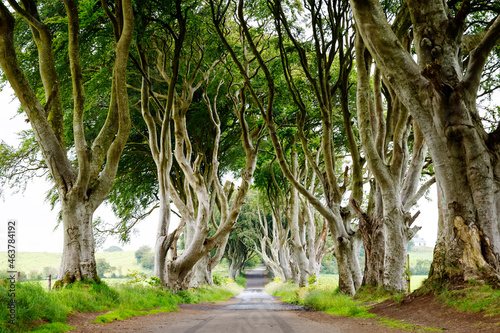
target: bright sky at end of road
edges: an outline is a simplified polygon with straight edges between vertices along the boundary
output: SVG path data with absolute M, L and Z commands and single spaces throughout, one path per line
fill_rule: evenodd
M 63 244 L 63 232 L 61 227 L 54 230 L 57 224 L 57 208 L 52 211 L 49 204 L 45 200 L 46 193 L 52 185 L 43 179 L 35 178 L 28 184 L 24 193 L 20 192 L 15 194 L 9 188 L 3 189 L 4 193 L 3 198 L 0 198 L 0 247 L 0 251 L 6 251 L 7 220 L 11 219 L 18 220 L 17 240 L 19 252 L 62 252 Z M 4 140 L 7 144 L 17 146 L 19 142 L 17 133 L 31 128 L 29 124 L 25 122 L 25 115 L 15 115 L 20 103 L 14 98 L 11 88 L 5 87 L 0 93 L 0 141 Z M 154 248 L 157 226 L 158 214 L 155 212 L 139 224 L 136 233 L 132 235 L 131 242 L 125 245 L 120 244 L 116 237 L 110 237 L 103 246 L 103 249 L 115 244 L 126 250 L 135 250 L 144 244 Z M 435 243 L 437 230 L 437 208 L 435 202 L 429 202 L 425 199 L 420 199 L 418 209 L 422 212 L 414 224 L 422 226 L 419 236 L 425 238 L 430 247 Z M 110 208 L 104 204 L 95 212 L 94 217 L 100 217 L 105 221 L 111 223 L 117 221 Z M 435 197 L 435 186 L 431 190 L 431 197 Z

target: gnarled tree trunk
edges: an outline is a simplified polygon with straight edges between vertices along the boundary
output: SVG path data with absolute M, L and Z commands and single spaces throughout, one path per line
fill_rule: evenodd
M 94 252 L 94 243 L 92 217 L 94 210 L 89 202 L 81 198 L 76 198 L 69 196 L 62 201 L 62 210 L 64 234 L 64 242 L 63 253 L 58 278 L 65 285 L 78 281 L 85 280 L 98 280 Z
M 454 17 L 444 1 L 407 2 L 412 21 L 418 65 L 401 45 L 390 29 L 379 2 L 374 0 L 351 0 L 352 6 L 358 29 L 367 47 L 398 96 L 414 118 L 427 141 L 434 165 L 440 199 L 438 240 L 429 277 L 431 281 L 458 283 L 468 280 L 498 279 L 500 275 L 500 237 L 499 224 L 500 186 L 499 141 L 500 125 L 489 133 L 485 131 L 476 108 L 476 100 L 483 69 L 490 51 L 500 41 L 500 17 L 498 16 L 476 46 L 469 54 L 466 73 L 462 69 L 461 43 L 467 16 L 472 8 L 468 2 L 463 4 Z
M 130 122 L 126 80 L 126 71 L 130 45 L 133 31 L 133 15 L 131 2 L 127 0 L 119 1 L 116 7 L 120 8 L 119 13 L 114 13 L 104 4 L 106 14 L 110 17 L 116 43 L 112 82 L 109 92 L 111 96 L 107 118 L 99 133 L 90 146 L 86 142 L 84 122 L 85 97 L 82 66 L 80 59 L 80 52 L 78 4 L 72 0 L 64 0 L 68 23 L 68 50 L 71 78 L 73 86 L 73 118 L 72 129 L 74 137 L 74 152 L 77 161 L 71 161 L 66 150 L 64 140 L 64 127 L 60 79 L 57 74 L 51 32 L 40 17 L 36 2 L 22 2 L 26 8 L 22 8 L 16 1 L 9 1 L 10 6 L 24 19 L 30 24 L 39 54 L 40 73 L 44 89 L 47 94 L 45 107 L 42 106 L 21 68 L 18 62 L 14 45 L 14 18 L 5 5 L 0 2 L 0 65 L 17 95 L 34 131 L 35 136 L 56 186 L 61 203 L 64 238 L 64 245 L 58 283 L 57 281 L 55 287 L 84 279 L 97 280 L 96 266 L 94 256 L 94 240 L 92 230 L 92 215 L 108 194 L 115 178 L 120 157 L 128 137 L 131 126 Z

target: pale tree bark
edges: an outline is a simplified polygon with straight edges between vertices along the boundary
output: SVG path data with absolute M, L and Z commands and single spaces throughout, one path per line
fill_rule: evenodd
M 362 211 L 357 203 L 350 201 L 361 219 L 360 228 L 363 233 L 366 252 L 367 270 L 364 283 L 383 287 L 392 291 L 402 291 L 405 287 L 403 276 L 407 245 L 420 228 L 412 225 L 418 215 L 410 216 L 409 210 L 434 181 L 425 182 L 418 191 L 419 181 L 424 164 L 426 148 L 423 137 L 417 125 L 413 126 L 414 137 L 412 158 L 409 164 L 408 139 L 411 127 L 411 119 L 406 108 L 400 104 L 392 89 L 388 86 L 389 109 L 384 117 L 381 88 L 381 72 L 375 68 L 373 83 L 373 102 L 370 96 L 370 78 L 371 59 L 363 47 L 362 40 L 358 37 L 356 44 L 358 83 L 358 117 L 361 138 L 365 155 L 376 182 L 374 215 L 369 216 Z M 389 142 L 393 148 L 389 151 Z M 383 249 L 383 256 L 379 255 Z
M 223 253 L 228 234 L 234 227 L 250 185 L 256 164 L 262 128 L 257 127 L 251 128 L 246 119 L 247 105 L 244 88 L 239 90 L 239 94 L 230 97 L 233 104 L 233 108 L 241 128 L 241 143 L 246 155 L 245 166 L 241 173 L 241 184 L 235 194 L 233 202 L 229 202 L 230 193 L 229 186 L 222 186 L 219 179 L 219 147 L 221 135 L 221 126 L 216 105 L 218 90 L 212 100 L 208 95 L 206 85 L 213 80 L 211 68 L 203 74 L 203 80 L 205 87 L 203 98 L 206 105 L 216 133 L 214 139 L 209 178 L 203 176 L 200 166 L 202 159 L 200 155 L 192 162 L 191 157 L 192 149 L 187 127 L 186 118 L 194 92 L 201 84 L 194 85 L 197 75 L 193 74 L 183 82 L 186 88 L 182 94 L 177 96 L 173 109 L 173 115 L 175 143 L 174 155 L 196 200 L 196 214 L 191 222 L 194 226 L 190 244 L 187 244 L 185 251 L 177 258 L 168 263 L 166 285 L 173 290 L 185 288 L 189 283 L 189 274 L 196 263 L 214 249 L 218 247 Z M 210 229 L 209 225 L 216 199 L 220 204 L 220 222 L 213 236 L 208 237 Z M 208 190 L 213 187 L 212 194 Z
M 125 75 L 133 29 L 133 17 L 131 1 L 126 0 L 117 2 L 115 14 L 108 9 L 107 13 L 112 23 L 116 44 L 111 91 L 111 99 L 107 118 L 97 137 L 90 146 L 86 143 L 83 122 L 85 99 L 82 70 L 80 59 L 78 7 L 76 1 L 64 0 L 68 19 L 69 42 L 68 49 L 74 101 L 73 120 L 73 128 L 77 168 L 71 161 L 64 146 L 62 104 L 60 90 L 60 82 L 55 69 L 55 63 L 50 32 L 39 16 L 35 2 L 29 1 L 23 2 L 24 8 L 13 0 L 8 3 L 30 26 L 37 46 L 40 63 L 40 72 L 46 95 L 46 106 L 42 106 L 21 69 L 17 59 L 13 38 L 14 30 L 14 18 L 5 5 L 0 3 L 0 64 L 30 121 L 36 138 L 54 181 L 61 201 L 64 238 L 63 252 L 57 285 L 64 285 L 83 279 L 97 280 L 94 253 L 94 241 L 92 227 L 92 215 L 108 194 L 116 175 L 119 158 L 127 140 L 130 129 L 129 109 Z
M 326 219 L 322 218 L 323 222 L 322 226 L 318 221 L 320 220 L 316 216 L 314 209 L 307 200 L 301 200 L 302 206 L 299 218 L 303 221 L 301 223 L 304 227 L 304 231 L 306 240 L 304 242 L 307 246 L 306 252 L 309 265 L 308 270 L 311 276 L 318 278 L 320 273 L 322 260 L 325 255 L 334 250 L 334 246 L 327 248 L 326 247 L 328 232 Z
M 204 224 L 212 217 L 216 196 L 214 191 L 210 196 L 214 174 L 210 165 L 210 159 L 192 143 L 187 130 L 186 115 L 191 105 L 194 95 L 203 84 L 208 85 L 208 78 L 217 62 L 203 74 L 201 68 L 204 64 L 204 49 L 207 41 L 187 30 L 192 13 L 184 8 L 181 1 L 176 1 L 171 14 L 175 22 L 165 22 L 163 26 L 166 38 L 156 38 L 152 40 L 153 50 L 156 55 L 154 59 L 154 75 L 150 76 L 146 49 L 138 42 L 138 50 L 141 56 L 141 63 L 136 62 L 143 77 L 142 98 L 142 114 L 148 128 L 150 149 L 157 168 L 157 174 L 159 187 L 160 213 L 155 251 L 155 275 L 168 285 L 168 263 L 179 260 L 175 252 L 171 261 L 167 259 L 168 250 L 175 245 L 182 231 L 186 248 L 197 242 L 197 226 L 200 214 Z M 182 287 L 196 286 L 212 282 L 211 270 L 220 261 L 227 238 L 222 237 L 216 256 L 212 257 L 208 255 L 200 257 L 200 261 L 192 266 L 193 270 L 187 274 Z M 181 222 L 177 229 L 169 234 L 170 216 L 170 200 L 177 208 L 181 217 Z M 171 143 L 171 125 L 172 121 L 181 133 L 182 141 L 176 141 L 176 147 L 185 146 L 180 153 L 175 155 Z M 153 91 L 154 84 L 163 81 L 168 87 L 166 94 Z M 198 155 L 190 174 L 185 174 L 183 164 L 190 163 L 192 155 Z M 156 111 L 152 114 L 149 109 L 150 100 Z M 174 157 L 178 160 L 174 171 L 173 166 Z M 192 182 L 195 177 L 198 182 L 195 188 Z M 205 171 L 199 170 L 203 163 Z M 178 118 L 173 119 L 174 113 Z M 171 177 L 175 173 L 175 180 Z
M 327 220 L 316 211 L 309 201 L 303 197 L 300 197 L 301 205 L 299 217 L 302 237 L 302 242 L 306 248 L 306 252 L 309 264 L 309 272 L 310 276 L 314 275 L 317 281 L 321 268 L 321 263 L 324 256 L 328 253 L 334 250 L 335 247 L 326 248 L 328 232 L 328 225 Z M 317 173 L 308 171 L 310 168 L 308 159 L 302 162 L 304 166 L 301 171 L 303 175 L 302 183 L 307 187 L 310 193 L 316 193 L 320 184 L 317 180 Z M 316 153 L 315 167 L 319 166 L 321 155 L 321 148 Z M 352 186 L 356 189 L 356 184 Z M 353 183 L 356 181 L 353 178 Z M 323 221 L 322 225 L 320 220 Z
M 304 226 L 299 218 L 300 212 L 300 205 L 299 194 L 296 188 L 292 186 L 290 193 L 289 209 L 286 210 L 286 214 L 291 236 L 290 239 L 291 246 L 293 250 L 294 260 L 297 266 L 296 269 L 297 274 L 296 279 L 297 284 L 301 287 L 307 285 L 309 276 L 313 275 L 313 273 L 309 271 L 309 259 L 306 253 L 306 244 L 305 239 L 303 236 Z M 296 176 L 299 171 L 298 168 L 298 153 L 293 149 L 291 155 L 292 163 L 292 171 Z
M 171 32 L 171 26 L 165 29 L 173 44 L 173 50 L 171 55 L 166 52 L 169 48 L 169 41 L 165 42 L 160 39 L 152 41 L 157 55 L 154 65 L 158 78 L 153 78 L 150 74 L 148 57 L 140 41 L 136 42 L 140 59 L 136 64 L 142 74 L 141 101 L 141 113 L 148 129 L 148 144 L 157 169 L 159 208 L 159 216 L 155 246 L 154 271 L 155 277 L 165 281 L 167 254 L 171 246 L 176 243 L 187 219 L 183 218 L 179 227 L 169 234 L 169 229 L 171 217 L 171 198 L 170 191 L 177 193 L 171 179 L 173 156 L 171 141 L 171 119 L 176 90 L 173 82 L 177 82 L 179 76 L 181 55 L 186 34 L 186 19 L 183 15 L 180 2 L 176 1 L 174 16 L 178 22 L 179 30 L 177 34 Z M 169 85 L 165 96 L 153 91 L 153 83 L 155 79 L 160 79 Z M 181 211 L 186 211 L 186 207 L 180 208 L 182 200 L 176 195 L 177 208 Z M 155 112 L 151 113 L 150 108 L 152 104 L 155 108 Z M 180 184 L 181 189 L 184 184 Z
M 266 78 L 269 96 L 265 103 L 261 102 L 259 95 L 253 87 L 252 82 L 253 72 L 250 76 L 245 69 L 244 64 L 226 40 L 221 25 L 231 3 L 217 3 L 211 2 L 213 20 L 220 38 L 228 50 L 234 62 L 240 71 L 258 108 L 265 119 L 280 166 L 286 177 L 297 190 L 326 218 L 335 242 L 335 253 L 338 258 L 340 277 L 340 289 L 344 292 L 353 294 L 361 282 L 361 274 L 357 254 L 360 243 L 356 234 L 351 228 L 349 222 L 343 219 L 340 206 L 342 195 L 346 188 L 341 188 L 337 183 L 337 178 L 334 172 L 335 168 L 335 156 L 332 141 L 333 126 L 331 122 L 332 112 L 332 93 L 327 80 L 319 80 L 320 84 L 313 85 L 320 99 L 324 130 L 322 144 L 325 165 L 324 172 L 316 169 L 315 171 L 324 183 L 325 198 L 326 204 L 309 192 L 295 177 L 286 161 L 284 152 L 278 137 L 275 123 L 272 114 L 275 91 L 274 80 L 259 49 L 252 37 L 244 17 L 243 1 L 239 1 L 237 5 L 236 14 L 245 41 L 259 65 Z M 333 47 L 325 51 L 321 51 L 321 58 L 319 62 L 326 70 L 319 75 L 331 76 L 328 71 L 333 61 L 332 54 L 337 50 Z M 307 156 L 308 149 L 303 148 Z M 317 37 L 318 42 L 322 37 Z M 288 66 L 284 66 L 286 72 Z
M 340 101 L 347 139 L 352 159 L 353 170 L 351 188 L 351 196 L 357 198 L 362 195 L 362 163 L 352 129 L 348 105 L 349 75 L 352 65 L 352 39 L 345 33 L 349 24 L 348 7 L 345 1 L 336 2 L 330 1 L 323 2 L 304 1 L 304 6 L 311 18 L 315 62 L 318 68 L 313 72 L 310 67 L 307 53 L 301 41 L 297 39 L 288 22 L 281 1 L 270 1 L 280 42 L 280 52 L 286 80 L 292 97 L 300 112 L 297 118 L 298 133 L 304 153 L 322 185 L 324 201 L 319 200 L 311 193 L 294 177 L 286 163 L 277 135 L 272 114 L 268 111 L 266 120 L 279 161 L 284 173 L 295 188 L 326 218 L 335 246 L 334 252 L 339 268 L 339 286 L 342 292 L 353 294 L 361 283 L 361 274 L 359 266 L 358 253 L 360 245 L 359 236 L 351 227 L 351 217 L 341 206 L 342 198 L 347 188 L 347 175 L 344 176 L 344 184 L 340 187 L 338 178 L 335 172 L 336 160 L 333 142 L 333 119 L 336 95 L 340 95 Z M 307 139 L 303 132 L 304 123 L 308 111 L 300 91 L 294 83 L 294 74 L 284 46 L 284 34 L 291 40 L 299 55 L 301 67 L 313 91 L 321 114 L 322 132 L 321 146 L 323 157 L 323 168 L 315 162 L 309 149 Z M 331 71 L 334 60 L 338 55 L 340 72 L 336 81 L 332 79 Z M 330 34 L 325 34 L 325 21 L 332 30 Z M 268 81 L 273 82 L 269 74 Z
M 483 67 L 493 47 L 500 40 L 500 17 L 496 17 L 479 43 L 469 54 L 466 75 L 463 74 L 461 44 L 467 16 L 475 3 L 464 2 L 454 17 L 444 1 L 429 1 L 424 4 L 411 1 L 407 1 L 414 32 L 414 43 L 418 58 L 417 64 L 390 29 L 379 2 L 374 0 L 364 1 L 350 0 L 359 33 L 389 83 L 402 103 L 406 106 L 418 125 L 429 147 L 435 170 L 440 200 L 439 209 L 439 230 L 429 281 L 459 283 L 469 280 L 498 279 L 500 263 L 499 183 L 500 167 L 498 136 L 500 125 L 490 133 L 485 131 L 476 108 L 476 99 Z
M 289 226 L 285 227 L 281 221 L 281 217 L 283 214 L 279 207 L 285 207 L 270 201 L 271 207 L 271 227 L 270 229 L 267 219 L 267 215 L 259 203 L 258 210 L 259 222 L 261 230 L 260 244 L 255 244 L 255 249 L 258 254 L 260 254 L 266 266 L 273 276 L 279 277 L 281 281 L 288 281 L 293 279 L 290 263 L 289 234 Z
M 230 279 L 235 280 L 237 276 L 241 275 L 243 269 L 247 263 L 249 259 L 253 257 L 256 252 L 245 244 L 239 239 L 237 240 L 228 242 L 225 256 L 229 262 L 228 273 Z
M 327 227 L 327 223 L 323 223 L 322 229 L 316 227 L 318 223 L 315 214 L 315 210 L 309 201 L 299 194 L 297 189 L 292 187 L 290 191 L 289 209 L 286 209 L 285 213 L 290 229 L 290 242 L 297 273 L 296 281 L 299 286 L 304 286 L 308 284 L 309 278 L 314 276 L 317 281 L 321 268 L 321 263 L 322 259 L 327 253 L 332 251 L 335 247 L 326 248 L 326 239 L 328 232 Z M 301 183 L 307 187 L 310 193 L 316 193 L 320 183 L 316 181 L 318 175 L 314 172 L 310 172 L 309 163 L 307 159 L 301 162 L 302 167 L 299 171 L 298 165 L 299 165 L 297 150 L 292 149 L 291 156 L 292 171 L 295 175 L 295 179 L 300 179 Z M 315 168 L 319 165 L 321 149 L 316 154 Z

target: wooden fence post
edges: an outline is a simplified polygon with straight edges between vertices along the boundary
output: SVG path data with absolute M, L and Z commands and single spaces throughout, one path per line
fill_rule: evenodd
M 51 289 L 51 276 L 49 273 L 48 280 L 48 290 L 50 293 Z
M 407 268 L 408 266 L 407 282 L 408 294 L 411 293 L 411 281 L 410 264 L 410 254 L 407 254 Z

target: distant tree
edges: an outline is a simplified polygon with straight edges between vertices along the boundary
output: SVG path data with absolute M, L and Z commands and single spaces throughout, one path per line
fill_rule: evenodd
M 28 279 L 32 281 L 35 280 L 39 281 L 43 279 L 43 274 L 40 272 L 36 270 L 33 270 L 28 273 Z
M 107 273 L 109 273 L 115 270 L 117 268 L 112 266 L 111 265 L 111 264 L 107 262 L 104 258 L 101 258 L 96 260 L 96 267 L 98 276 L 102 278 Z
M 332 253 L 328 253 L 323 259 L 321 265 L 322 266 L 321 270 L 321 274 L 338 274 L 338 269 L 337 262 L 333 254 Z
M 153 270 L 154 266 L 154 256 L 153 252 L 149 251 L 150 252 L 145 252 L 140 261 L 141 266 L 146 269 L 151 270 Z
M 104 250 L 104 252 L 122 252 L 123 250 L 123 249 L 117 246 L 110 246 L 110 247 Z
M 261 262 L 261 260 L 255 251 L 255 243 L 259 241 L 259 226 L 257 210 L 257 192 L 254 190 L 250 190 L 247 200 L 243 206 L 236 225 L 237 229 L 233 230 L 230 235 L 227 243 L 224 256 L 229 260 L 229 278 L 234 279 L 240 274 L 244 267 L 248 267 L 248 263 L 252 258 L 256 258 L 256 263 Z
M 417 261 L 414 267 L 410 267 L 411 274 L 418 275 L 427 275 L 429 272 L 432 262 L 430 260 L 426 260 L 425 259 L 421 260 L 417 260 Z
M 50 275 L 52 276 L 50 277 L 54 279 L 57 278 L 58 271 L 57 268 L 53 267 L 48 267 L 48 266 L 43 268 L 43 275 L 44 277 L 48 277 Z
M 151 251 L 151 247 L 145 245 L 141 247 L 135 252 L 135 256 L 137 260 L 137 263 L 140 264 L 143 257 L 146 253 Z

